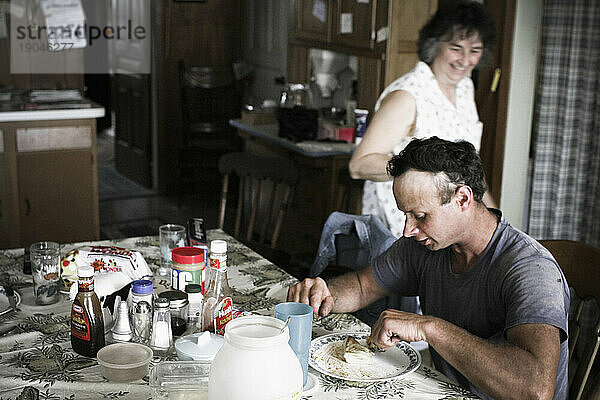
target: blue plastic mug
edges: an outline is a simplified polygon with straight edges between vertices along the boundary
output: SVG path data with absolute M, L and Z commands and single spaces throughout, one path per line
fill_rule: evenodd
M 287 302 L 275 305 L 274 317 L 286 322 L 289 316 L 289 320 L 288 326 L 290 335 L 289 344 L 295 353 L 299 360 L 303 371 L 303 384 L 306 385 L 308 374 L 308 360 L 312 335 L 313 307 L 306 304 L 293 302 Z

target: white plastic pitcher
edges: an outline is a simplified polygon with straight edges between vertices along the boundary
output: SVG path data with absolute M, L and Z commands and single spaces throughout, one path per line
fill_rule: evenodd
M 210 370 L 208 394 L 209 400 L 253 400 L 300 400 L 302 393 L 303 373 L 298 359 L 289 345 L 289 331 L 287 327 L 282 331 L 285 322 L 269 316 L 244 316 L 231 321 L 226 325 L 225 334 L 225 343 L 216 355 Z

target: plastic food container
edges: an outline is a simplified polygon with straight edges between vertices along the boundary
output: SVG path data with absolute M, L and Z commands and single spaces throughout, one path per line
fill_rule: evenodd
M 115 343 L 104 347 L 97 352 L 97 360 L 101 367 L 102 375 L 111 381 L 120 382 L 129 382 L 141 379 L 148 374 L 148 365 L 153 356 L 152 350 L 148 347 L 144 345 L 136 343 Z
M 149 384 L 153 391 L 152 400 L 173 399 L 193 399 L 198 400 L 207 399 L 208 393 L 208 386 L 209 372 L 211 365 L 210 363 L 201 361 L 166 361 L 158 364 L 151 369 L 150 375 Z
M 252 315 L 230 321 L 225 327 L 225 342 L 213 360 L 209 376 L 208 400 L 254 400 L 277 399 L 298 399 L 302 396 L 303 384 L 303 375 L 301 366 L 299 361 L 289 344 L 289 330 L 284 328 L 284 321 L 268 316 L 256 316 Z
M 224 342 L 223 336 L 206 331 L 206 332 L 187 335 L 180 338 L 175 341 L 175 347 L 179 360 L 197 360 L 201 361 L 212 362 L 216 354 L 222 346 Z

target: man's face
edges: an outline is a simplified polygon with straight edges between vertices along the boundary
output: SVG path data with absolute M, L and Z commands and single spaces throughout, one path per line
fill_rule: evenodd
M 432 251 L 445 248 L 455 243 L 459 232 L 459 207 L 454 197 L 449 203 L 441 205 L 439 194 L 434 182 L 434 173 L 410 170 L 399 177 L 394 178 L 393 191 L 398 208 L 406 214 L 406 220 L 403 235 L 407 237 L 411 237 Z

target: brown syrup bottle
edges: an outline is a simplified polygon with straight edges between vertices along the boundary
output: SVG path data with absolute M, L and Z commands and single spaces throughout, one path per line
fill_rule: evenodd
M 90 266 L 83 266 L 78 269 L 78 292 L 72 305 L 71 314 L 71 344 L 74 351 L 79 354 L 88 357 L 96 357 L 98 350 L 105 346 L 104 323 L 100 303 L 98 298 L 94 291 L 94 269 Z

